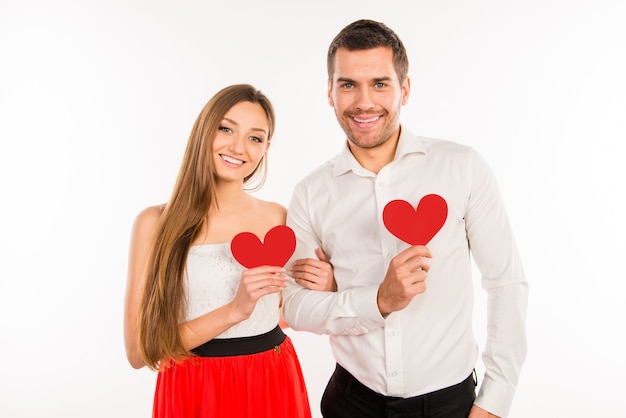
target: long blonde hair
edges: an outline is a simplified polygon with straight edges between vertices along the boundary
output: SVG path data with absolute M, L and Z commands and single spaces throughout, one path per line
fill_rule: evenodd
M 236 104 L 245 101 L 260 104 L 268 118 L 268 142 L 273 135 L 275 124 L 275 114 L 272 104 L 264 94 L 249 84 L 237 84 L 222 89 L 209 100 L 198 116 L 191 131 L 181 166 L 172 195 L 162 214 L 152 248 L 147 281 L 139 319 L 139 350 L 144 363 L 153 370 L 158 369 L 160 362 L 169 359 L 177 361 L 191 355 L 183 346 L 179 331 L 185 300 L 184 277 L 187 254 L 192 243 L 199 233 L 211 205 L 216 204 L 214 167 L 211 153 L 214 137 L 226 113 Z M 244 185 L 253 184 L 256 190 L 264 183 L 267 172 L 267 154 L 253 172 L 244 179 Z

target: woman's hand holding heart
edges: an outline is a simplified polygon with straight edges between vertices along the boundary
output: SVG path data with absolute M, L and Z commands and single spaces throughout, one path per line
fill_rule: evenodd
M 233 311 L 238 322 L 245 320 L 252 314 L 258 300 L 262 297 L 271 294 L 281 292 L 286 285 L 287 278 L 284 274 L 284 268 L 277 266 L 261 266 L 243 270 L 242 277 L 238 289 L 232 302 Z

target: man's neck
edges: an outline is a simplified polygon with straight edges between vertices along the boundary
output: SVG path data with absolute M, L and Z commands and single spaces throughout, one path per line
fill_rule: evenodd
M 383 143 L 373 148 L 363 148 L 359 147 L 350 141 L 347 141 L 348 146 L 352 154 L 362 167 L 376 174 L 385 166 L 394 160 L 399 140 L 400 130 L 398 130 L 396 134 Z

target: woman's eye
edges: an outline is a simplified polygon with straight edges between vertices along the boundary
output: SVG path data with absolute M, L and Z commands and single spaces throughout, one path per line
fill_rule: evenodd
M 255 136 L 253 136 L 249 138 L 254 142 L 261 143 L 263 142 L 263 139 L 260 138 Z
M 227 133 L 231 133 L 233 131 L 229 128 L 224 126 L 221 126 L 217 129 L 219 130 Z

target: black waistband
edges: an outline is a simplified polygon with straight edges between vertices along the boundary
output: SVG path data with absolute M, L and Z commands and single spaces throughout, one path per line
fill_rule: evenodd
M 219 357 L 245 355 L 258 353 L 272 349 L 281 344 L 285 340 L 286 336 L 280 327 L 276 326 L 274 329 L 266 333 L 254 336 L 222 339 L 214 339 L 191 350 L 192 354 L 202 357 Z
M 444 405 L 449 403 L 450 398 L 454 398 L 458 396 L 475 396 L 474 389 L 477 385 L 474 371 L 464 380 L 458 384 L 431 392 L 426 394 L 408 398 L 403 398 L 391 396 L 385 396 L 374 391 L 360 382 L 345 369 L 337 363 L 335 371 L 332 378 L 340 380 L 342 387 L 350 386 L 350 390 L 363 398 L 372 400 L 375 402 L 381 402 L 390 405 L 389 402 L 409 405 L 411 409 L 418 403 L 427 398 L 432 405 L 437 405 L 438 402 Z

